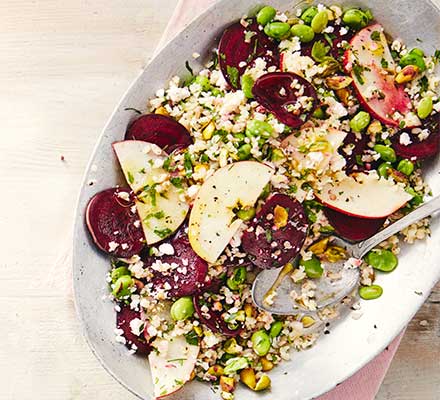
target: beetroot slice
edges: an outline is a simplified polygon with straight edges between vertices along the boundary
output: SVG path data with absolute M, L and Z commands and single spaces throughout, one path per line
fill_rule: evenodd
M 116 257 L 127 258 L 139 253 L 143 249 L 145 239 L 136 209 L 132 192 L 128 189 L 120 188 L 111 188 L 98 193 L 89 201 L 86 211 L 86 223 L 93 240 L 99 249 Z
M 136 318 L 141 319 L 140 312 L 135 311 L 131 309 L 128 305 L 124 305 L 120 304 L 121 310 L 117 314 L 117 328 L 122 330 L 126 341 L 125 345 L 130 349 L 134 348 L 133 345 L 136 346 L 136 353 L 143 355 L 148 355 L 151 350 L 151 346 L 145 339 L 143 333 L 142 336 L 138 336 L 133 333 L 130 326 L 131 321 Z
M 207 304 L 209 309 L 206 313 L 202 311 L 202 304 L 203 296 L 193 296 L 193 302 L 195 310 L 201 322 L 214 332 L 222 334 L 225 336 L 232 337 L 239 335 L 243 330 L 242 326 L 234 330 L 229 328 L 227 324 L 222 317 L 222 313 L 219 311 L 213 311 L 212 306 Z
M 406 146 L 400 143 L 400 133 L 394 135 L 392 139 L 393 145 L 392 145 L 398 156 L 413 160 L 421 160 L 433 157 L 439 153 L 440 149 L 440 113 L 436 113 L 425 120 L 422 129 L 427 129 L 430 133 L 427 139 L 420 141 L 417 136 L 411 135 L 412 143 Z
M 261 76 L 254 84 L 252 91 L 256 101 L 276 116 L 279 121 L 293 128 L 297 128 L 304 124 L 313 112 L 317 102 L 317 96 L 314 87 L 307 80 L 296 74 L 288 72 L 273 72 Z M 306 110 L 301 107 L 298 98 L 303 96 L 310 97 L 312 105 Z M 295 106 L 295 111 L 288 111 L 287 106 Z M 295 86 L 299 85 L 299 89 Z
M 125 140 L 137 140 L 149 142 L 155 144 L 160 147 L 165 151 L 170 153 L 177 148 L 185 148 L 192 144 L 191 136 L 185 127 L 170 117 L 158 114 L 147 114 L 141 116 L 132 122 L 127 129 L 125 137 Z
M 205 284 L 210 284 L 207 280 L 208 264 L 196 254 L 192 248 L 183 227 L 178 232 L 169 242 L 174 249 L 174 255 L 168 255 L 156 258 L 165 263 L 179 265 L 168 272 L 158 272 L 153 269 L 154 277 L 152 280 L 153 284 L 153 288 L 165 288 L 171 285 L 171 289 L 167 289 L 168 295 L 173 298 L 192 295 L 205 287 Z
M 359 241 L 364 240 L 372 236 L 380 230 L 385 222 L 386 218 L 371 219 L 367 218 L 362 218 L 350 216 L 329 208 L 325 208 L 324 212 L 329 221 L 330 224 L 335 230 L 338 235 L 350 241 Z
M 279 54 L 277 44 L 262 31 L 258 30 L 258 24 L 254 21 L 246 27 L 242 26 L 240 22 L 235 23 L 231 25 L 224 31 L 219 43 L 219 62 L 220 68 L 225 79 L 232 88 L 236 89 L 240 88 L 240 78 L 247 68 L 256 58 L 261 57 L 266 61 L 267 67 L 272 66 L 278 66 L 279 62 Z M 246 37 L 251 38 L 246 42 Z
M 358 138 L 353 132 L 349 132 L 345 138 L 342 146 L 340 147 L 339 152 L 346 160 L 346 164 L 345 169 L 350 172 L 358 172 L 364 169 L 362 166 L 357 163 L 357 158 L 363 155 L 368 148 L 369 135 L 363 134 Z
M 252 262 L 257 266 L 261 268 L 276 268 L 282 266 L 291 260 L 300 252 L 306 237 L 308 225 L 308 221 L 304 210 L 301 204 L 296 200 L 284 194 L 274 194 L 267 200 L 242 236 L 242 246 Z M 274 214 L 276 206 L 280 206 L 284 208 L 288 211 L 287 225 L 278 229 L 274 224 Z

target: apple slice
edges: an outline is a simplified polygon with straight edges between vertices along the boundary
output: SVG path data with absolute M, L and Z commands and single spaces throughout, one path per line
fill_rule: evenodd
M 214 263 L 228 244 L 242 222 L 235 214 L 233 210 L 238 207 L 253 207 L 265 186 L 269 181 L 274 171 L 270 166 L 254 161 L 242 161 L 220 168 L 208 179 L 203 184 L 194 202 L 190 215 L 188 236 L 192 247 L 199 256 L 209 262 Z
M 359 31 L 353 38 L 344 56 L 344 67 L 347 73 L 351 74 L 358 99 L 363 107 L 374 117 L 387 125 L 398 126 L 403 121 L 407 127 L 420 125 L 420 121 L 415 114 L 411 112 L 412 105 L 410 99 L 403 86 L 394 83 L 395 65 L 383 31 L 383 27 L 379 24 L 373 24 Z
M 149 362 L 154 388 L 154 393 L 155 399 L 159 399 L 169 395 L 175 392 L 183 387 L 185 383 L 191 379 L 191 375 L 195 365 L 199 351 L 199 345 L 189 345 L 183 336 L 180 336 L 167 340 L 158 337 L 152 344 L 156 351 L 152 351 L 149 355 Z
M 158 194 L 155 189 L 158 183 L 167 178 L 167 173 L 162 167 L 163 162 L 168 156 L 161 148 L 154 144 L 142 141 L 128 140 L 114 143 L 113 148 L 116 154 L 126 179 L 136 196 L 135 204 L 139 215 L 147 244 L 151 245 L 160 241 L 169 236 L 178 229 L 184 220 L 189 209 L 189 205 L 181 201 L 179 196 L 183 190 L 171 185 L 164 193 Z
M 351 216 L 376 219 L 386 217 L 404 206 L 413 196 L 406 192 L 403 186 L 396 184 L 391 180 L 387 180 L 383 178 L 379 178 L 376 173 L 358 173 L 332 184 L 326 184 L 316 195 L 319 200 L 325 205 L 330 208 Z

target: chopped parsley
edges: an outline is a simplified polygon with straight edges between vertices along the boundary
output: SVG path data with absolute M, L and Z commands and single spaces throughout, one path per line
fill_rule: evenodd
M 371 39 L 375 41 L 380 41 L 380 32 L 378 31 L 373 31 L 370 36 Z
M 182 179 L 178 177 L 174 177 L 170 179 L 171 184 L 177 188 L 181 188 L 183 187 L 182 183 Z
M 156 190 L 155 188 L 157 184 L 152 184 L 154 185 L 147 185 L 142 188 L 142 192 L 140 196 L 141 200 L 144 199 L 146 200 L 149 196 L 152 205 L 155 206 L 156 206 L 157 202 L 156 195 L 157 195 Z
M 361 85 L 362 85 L 366 82 L 365 81 L 362 74 L 363 72 L 363 67 L 362 67 L 358 64 L 353 64 L 353 73 L 355 74 L 356 78 Z
M 166 216 L 165 215 L 163 211 L 159 211 L 157 212 L 148 214 L 144 219 L 145 220 L 152 219 L 150 218 L 162 219 Z
M 191 155 L 190 153 L 186 152 L 184 155 L 184 165 L 185 173 L 187 177 L 191 177 L 193 173 L 193 165 Z
M 434 62 L 438 63 L 439 61 L 440 63 L 440 50 L 435 50 L 434 54 L 433 58 L 434 56 Z
M 134 178 L 133 174 L 129 171 L 127 171 L 127 179 L 129 184 L 133 184 L 134 182 Z
M 185 337 L 187 343 L 191 345 L 198 345 L 198 337 L 197 333 L 193 330 L 192 330 L 186 334 Z
M 168 228 L 163 228 L 165 229 L 155 229 L 154 232 L 156 235 L 163 239 L 164 238 L 168 236 L 172 233 L 172 230 Z
M 228 65 L 226 69 L 227 74 L 230 80 L 231 84 L 234 88 L 238 88 L 239 86 L 239 72 L 237 68 L 232 66 Z
M 266 239 L 268 243 L 272 242 L 272 237 L 273 239 L 272 233 L 273 232 L 269 229 L 268 228 L 265 232 Z
M 389 65 L 388 61 L 383 58 L 381 60 L 381 64 L 382 68 L 386 69 L 390 66 Z

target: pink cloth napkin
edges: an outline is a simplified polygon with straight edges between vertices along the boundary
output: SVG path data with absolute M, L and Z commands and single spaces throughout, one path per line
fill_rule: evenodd
M 403 331 L 384 351 L 358 372 L 329 392 L 315 400 L 354 400 L 353 393 L 356 393 L 356 400 L 373 400 L 375 397 L 403 336 Z M 210 5 L 214 4 L 216 0 L 179 0 L 175 10 L 160 42 L 157 49 L 159 50 L 192 20 L 206 10 Z

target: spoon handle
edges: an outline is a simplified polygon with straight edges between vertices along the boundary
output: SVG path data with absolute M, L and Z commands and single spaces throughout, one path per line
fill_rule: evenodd
M 394 234 L 400 231 L 410 225 L 422 219 L 431 215 L 440 209 L 440 196 L 437 196 L 428 202 L 422 205 L 402 218 L 363 242 L 353 245 L 353 256 L 357 258 L 363 257 L 367 252 Z

